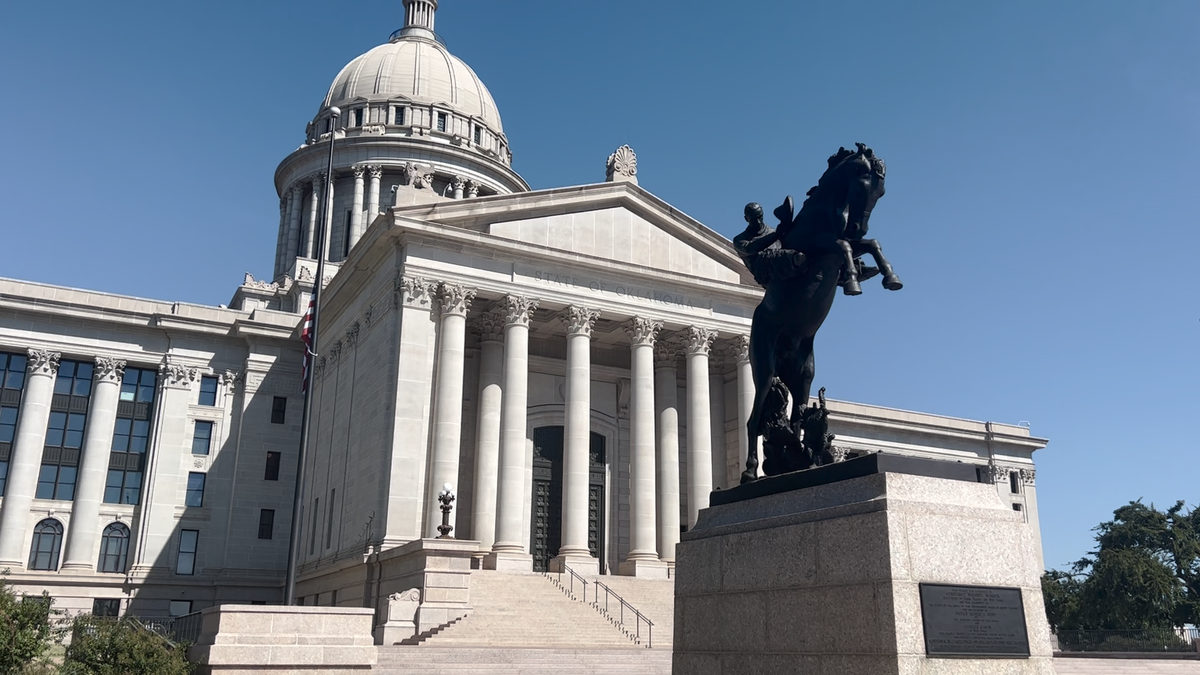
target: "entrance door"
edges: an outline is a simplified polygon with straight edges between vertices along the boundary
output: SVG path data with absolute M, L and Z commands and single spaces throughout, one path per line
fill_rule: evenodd
M 533 485 L 530 550 L 532 554 L 534 571 L 544 572 L 548 570 L 550 559 L 556 555 L 561 547 L 563 479 L 564 429 L 561 425 L 534 429 Z M 589 467 L 588 544 L 591 554 L 603 561 L 605 437 L 593 432 L 590 438 Z

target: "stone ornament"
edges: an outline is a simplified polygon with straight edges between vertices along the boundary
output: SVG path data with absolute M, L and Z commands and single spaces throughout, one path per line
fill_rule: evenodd
M 345 342 L 348 347 L 353 348 L 357 346 L 361 327 L 359 322 L 353 322 L 348 328 L 345 335 Z
M 654 362 L 656 367 L 662 367 L 666 366 L 675 367 L 675 363 L 679 355 L 679 343 L 674 340 L 664 340 L 656 340 L 653 346 L 654 354 Z
M 444 315 L 452 315 L 465 316 L 470 307 L 472 301 L 476 294 L 476 290 L 459 285 L 442 283 L 438 290 L 439 310 Z
M 395 304 L 398 309 L 401 305 L 423 309 L 432 309 L 432 297 L 437 284 L 416 276 L 411 276 L 398 273 L 394 284 Z
M 318 360 L 314 371 L 315 379 L 323 379 L 328 361 L 326 356 L 321 356 Z
M 996 484 L 1000 484 L 1009 480 L 1010 469 L 1001 467 L 991 462 L 982 469 L 982 475 L 986 482 L 989 480 Z
M 452 187 L 455 192 L 462 192 L 465 188 L 468 181 L 465 177 L 455 175 L 452 180 Z
M 750 339 L 748 335 L 737 335 L 730 341 L 729 352 L 730 359 L 739 364 L 749 363 L 749 347 Z
M 606 165 L 606 182 L 624 181 L 637 183 L 637 161 L 635 152 L 627 145 L 623 145 L 609 156 Z
M 329 347 L 328 352 L 329 365 L 336 366 L 340 360 L 341 354 L 343 350 L 343 344 L 341 340 L 337 340 Z
M 122 382 L 126 365 L 126 361 L 114 358 L 102 357 L 96 357 L 93 375 L 96 382 L 109 382 L 119 384 Z
M 165 362 L 159 366 L 160 381 L 164 387 L 180 389 L 189 389 L 199 376 L 197 368 L 175 363 Z
M 560 316 L 563 322 L 567 327 L 567 336 L 583 335 L 590 338 L 596 321 L 599 316 L 599 310 L 571 305 L 567 307 Z
M 57 352 L 52 352 L 47 350 L 29 349 L 27 352 L 28 359 L 27 364 L 27 371 L 29 375 L 41 375 L 56 376 L 60 363 L 61 354 Z
M 626 332 L 630 337 L 632 346 L 653 346 L 658 332 L 663 327 L 663 322 L 642 317 L 633 317 L 625 327 Z
M 532 314 L 536 309 L 539 303 L 537 299 L 520 296 L 506 295 L 501 301 L 505 316 L 505 326 L 522 326 L 528 328 Z
M 466 186 L 466 196 L 469 198 L 475 198 L 479 196 L 479 191 L 480 185 L 474 181 L 468 180 Z
M 433 170 L 431 166 L 427 165 L 412 163 L 407 163 L 402 168 L 402 173 L 401 184 L 419 189 L 432 187 L 433 179 Z
M 495 307 L 480 315 L 475 323 L 474 328 L 476 332 L 480 335 L 482 341 L 489 341 L 502 342 L 504 336 L 505 314 L 500 308 Z
M 368 172 L 369 176 L 372 180 L 377 180 L 381 178 L 383 174 L 383 167 L 380 165 L 367 165 L 366 168 Z
M 702 355 L 708 355 L 712 344 L 717 335 L 716 331 L 704 328 L 693 326 L 689 326 L 684 332 L 684 344 L 687 356 Z
M 363 180 L 365 173 L 365 166 L 352 166 L 353 177 L 357 180 Z
M 1022 481 L 1025 485 L 1035 485 L 1035 478 L 1036 470 L 1034 469 L 1023 468 L 1019 470 Z
M 362 326 L 369 329 L 373 324 L 375 312 L 375 304 L 368 305 L 368 306 L 364 312 L 362 322 Z

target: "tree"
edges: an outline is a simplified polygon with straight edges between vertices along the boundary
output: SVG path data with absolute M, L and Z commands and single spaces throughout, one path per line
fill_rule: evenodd
M 0 577 L 0 675 L 15 675 L 22 672 L 33 663 L 45 656 L 50 647 L 61 639 L 62 631 L 55 626 L 53 618 L 57 613 L 52 607 L 52 600 L 47 593 L 37 596 L 14 593 L 6 583 L 7 569 Z
M 74 620 L 72 641 L 67 649 L 60 675 L 191 675 L 195 666 L 188 662 L 186 657 L 187 645 L 170 643 L 166 638 L 149 630 L 133 617 L 125 617 L 118 620 L 88 616 L 79 616 Z

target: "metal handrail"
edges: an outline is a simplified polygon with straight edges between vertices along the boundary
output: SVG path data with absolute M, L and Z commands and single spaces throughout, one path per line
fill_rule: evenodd
M 620 608 L 619 624 L 625 626 L 625 610 L 627 609 L 635 615 L 635 635 L 640 643 L 640 625 L 643 620 L 647 625 L 647 633 L 646 644 L 647 648 L 652 648 L 652 632 L 653 622 L 642 614 L 619 595 L 613 591 L 606 585 L 597 580 L 592 583 L 596 586 L 594 605 L 599 607 L 599 589 L 603 589 L 605 593 L 604 600 L 604 611 L 608 616 L 612 616 L 609 606 L 609 597 L 615 598 L 619 602 Z
M 560 570 L 556 573 L 558 577 L 556 582 L 560 587 L 569 591 L 572 596 L 575 596 L 574 584 L 577 579 L 582 585 L 582 591 L 580 595 L 580 600 L 586 603 L 587 588 L 588 584 L 586 580 L 565 564 L 560 564 Z M 569 586 L 564 586 L 562 580 L 562 575 L 564 571 L 568 572 L 570 575 L 568 582 Z M 544 573 L 547 577 L 552 573 L 548 571 Z

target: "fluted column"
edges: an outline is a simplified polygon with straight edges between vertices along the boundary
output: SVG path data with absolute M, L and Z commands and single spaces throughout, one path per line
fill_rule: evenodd
M 570 306 L 563 312 L 562 319 L 567 328 L 567 377 L 565 397 L 565 413 L 561 547 L 555 560 L 567 563 L 576 573 L 599 574 L 599 561 L 591 555 L 588 543 L 588 526 L 591 390 L 590 349 L 591 332 L 600 312 L 586 307 Z
M 467 180 L 463 177 L 459 176 L 455 176 L 452 181 L 453 199 L 462 199 L 464 195 L 464 191 Z
M 657 477 L 657 517 L 658 551 L 663 561 L 674 562 L 675 550 L 680 538 L 680 511 L 679 437 L 677 345 L 667 340 L 659 340 L 654 346 L 654 394 L 657 424 L 658 450 Z
M 503 297 L 500 305 L 505 313 L 505 358 L 501 426 L 500 465 L 498 492 L 497 542 L 493 545 L 493 552 L 484 560 L 487 568 L 517 571 L 532 571 L 532 558 L 525 548 L 530 534 L 522 530 L 524 522 L 526 440 L 528 369 L 528 332 L 531 316 L 537 305 L 537 300 L 520 296 Z
M 717 332 L 708 329 L 692 326 L 686 330 L 686 344 L 688 413 L 688 529 L 692 528 L 696 522 L 699 510 L 708 507 L 710 494 L 712 490 L 712 437 L 709 380 L 709 351 Z
M 639 576 L 654 575 L 661 569 L 661 576 L 666 576 L 666 566 L 658 559 L 656 536 L 656 499 L 653 346 L 657 332 L 662 328 L 662 322 L 636 316 L 626 328 L 631 341 L 631 396 L 630 405 L 631 427 L 630 491 L 631 513 L 631 549 L 619 568 L 622 574 Z
M 427 519 L 425 536 L 435 538 L 443 517 L 434 498 L 447 482 L 457 488 L 460 451 L 465 348 L 466 314 L 477 291 L 453 284 L 441 284 L 438 293 L 438 303 L 441 315 L 436 381 L 436 395 L 433 419 L 433 439 L 431 464 L 425 496 Z M 454 525 L 456 513 L 452 510 L 450 524 Z
M 283 263 L 284 271 L 292 264 L 293 258 L 302 256 L 300 249 L 301 243 L 299 239 L 301 226 L 303 203 L 303 187 L 300 183 L 291 187 L 290 192 L 289 221 L 289 227 L 287 249 Z
M 0 511 L 0 569 L 7 568 L 21 569 L 25 565 L 28 551 L 24 550 L 26 529 L 37 480 L 53 394 L 54 380 L 58 370 L 60 354 L 31 348 L 28 352 L 28 373 L 21 401 L 5 493 Z
M 318 174 L 311 179 L 310 209 L 309 226 L 306 233 L 305 242 L 304 257 L 312 259 L 315 258 L 315 236 L 319 226 L 319 218 L 320 198 L 323 187 L 324 180 L 322 175 Z
M 382 167 L 378 165 L 368 165 L 367 168 L 370 180 L 368 191 L 367 206 L 367 225 L 368 227 L 378 214 L 380 209 L 380 183 L 382 175 Z
M 364 179 L 365 167 L 356 165 L 353 169 L 355 184 L 349 236 L 350 238 L 347 253 L 356 245 L 363 233 L 363 219 Z
M 709 381 L 712 440 L 712 456 L 711 460 L 712 484 L 713 489 L 724 489 L 731 487 L 727 476 L 728 470 L 725 396 L 725 378 L 727 350 L 724 346 L 710 355 L 710 370 Z
M 94 383 L 90 400 L 80 468 L 62 569 L 90 570 L 95 568 L 97 562 L 94 558 L 96 533 L 99 519 L 99 510 L 104 491 L 121 388 L 126 361 L 98 356 L 95 360 Z
M 750 452 L 755 452 L 758 456 L 758 448 L 749 448 L 748 427 L 749 419 L 753 409 L 755 394 L 755 390 L 749 356 L 749 337 L 745 335 L 736 336 L 734 343 L 737 377 L 738 429 L 739 464 L 744 467 Z M 756 466 L 761 467 L 761 457 L 757 457 Z
M 476 442 L 476 463 L 474 477 L 472 531 L 471 538 L 481 542 L 480 550 L 488 551 L 495 544 L 496 524 L 504 353 L 503 333 L 505 320 L 504 314 L 494 309 L 483 314 L 476 325 L 481 337 L 481 349 Z
M 281 273 L 285 258 L 285 251 L 287 240 L 287 228 L 288 224 L 287 215 L 288 200 L 281 197 L 279 202 L 280 220 L 278 228 L 277 239 L 276 256 L 274 268 L 273 278 L 278 277 Z

